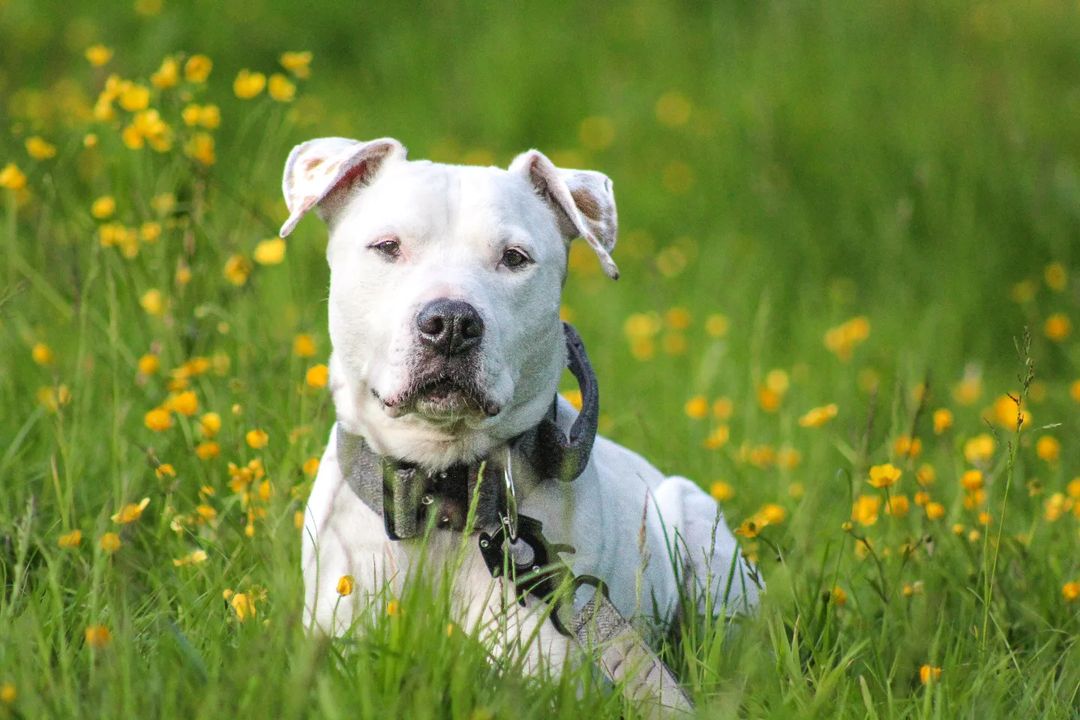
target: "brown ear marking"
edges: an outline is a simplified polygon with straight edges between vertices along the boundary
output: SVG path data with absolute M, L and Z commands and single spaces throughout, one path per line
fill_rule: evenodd
M 571 195 L 578 210 L 590 220 L 597 221 L 601 220 L 602 216 L 602 211 L 593 194 L 583 189 L 571 190 Z

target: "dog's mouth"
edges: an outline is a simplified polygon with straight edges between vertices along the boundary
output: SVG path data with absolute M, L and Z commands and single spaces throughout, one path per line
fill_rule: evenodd
M 373 388 L 372 393 L 383 405 L 386 412 L 393 417 L 414 413 L 433 419 L 442 420 L 470 416 L 480 416 L 493 417 L 501 411 L 501 406 L 489 397 L 477 383 L 448 373 L 415 379 L 405 391 L 391 397 L 383 398 Z

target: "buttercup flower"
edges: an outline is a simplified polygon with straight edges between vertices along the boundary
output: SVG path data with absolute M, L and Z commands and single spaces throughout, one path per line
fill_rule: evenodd
M 803 427 L 809 427 L 813 428 L 820 427 L 827 423 L 837 416 L 838 412 L 838 406 L 834 403 L 823 406 L 814 408 L 809 411 L 799 419 L 798 424 Z
M 920 667 L 919 673 L 920 681 L 923 685 L 928 685 L 934 681 L 939 680 L 943 672 L 941 668 L 925 664 Z
M 80 529 L 75 529 L 67 533 L 61 535 L 58 539 L 57 543 L 60 548 L 65 549 L 78 548 L 82 540 L 82 533 Z
M 255 262 L 262 265 L 274 265 L 279 264 L 284 260 L 286 249 L 286 243 L 281 237 L 261 241 L 256 246 L 253 255 Z
M 170 412 L 163 408 L 155 408 L 146 413 L 144 417 L 144 424 L 151 430 L 157 432 L 161 432 L 168 429 L 172 426 L 172 420 Z
M 326 387 L 328 379 L 328 367 L 324 364 L 318 364 L 309 368 L 306 373 L 305 380 L 307 386 L 318 389 Z
M 336 588 L 338 595 L 343 597 L 351 595 L 354 590 L 354 578 L 350 575 L 342 575 L 338 581 Z
M 706 417 L 709 411 L 709 407 L 708 402 L 704 396 L 699 395 L 691 398 L 684 404 L 684 410 L 687 416 L 693 419 L 702 419 Z
M 869 478 L 868 483 L 872 486 L 879 489 L 890 487 L 896 483 L 902 475 L 902 471 L 888 462 L 887 464 L 872 466 L 869 471 Z
M 36 364 L 43 366 L 51 365 L 54 361 L 55 357 L 51 348 L 45 343 L 39 342 L 34 344 L 31 350 L 31 357 Z
M 120 549 L 122 542 L 118 534 L 114 532 L 107 532 L 100 538 L 99 543 L 100 546 L 103 551 L 108 554 L 112 554 L 116 552 Z
M 279 61 L 282 67 L 298 78 L 303 79 L 310 77 L 310 64 L 312 60 L 312 53 L 309 51 L 291 51 L 283 53 L 280 57 Z
M 723 481 L 716 481 L 711 484 L 710 489 L 710 495 L 719 502 L 721 502 L 732 499 L 735 495 L 734 489 L 730 484 Z
M 193 83 L 205 83 L 212 69 L 213 65 L 212 61 L 206 56 L 201 54 L 190 57 L 185 64 L 184 68 L 184 72 L 186 80 Z
M 164 58 L 161 65 L 157 71 L 152 74 L 150 79 L 151 83 L 155 88 L 162 89 L 167 89 L 176 86 L 180 80 L 180 65 L 178 61 L 175 57 L 169 56 Z
M 111 642 L 112 637 L 111 633 L 107 627 L 103 625 L 91 625 L 85 629 L 85 640 L 87 645 L 95 649 L 102 649 L 107 647 Z
M 934 433 L 939 435 L 951 428 L 954 422 L 953 413 L 945 407 L 934 411 L 933 416 L 933 423 Z
M 252 429 L 245 434 L 245 441 L 252 449 L 263 449 L 268 443 L 269 437 L 267 433 L 260 429 Z
M 112 521 L 119 524 L 128 524 L 137 521 L 151 500 L 145 496 L 139 503 L 130 503 L 125 505 L 115 514 L 111 516 Z
M 240 70 L 233 83 L 233 89 L 236 96 L 242 99 L 250 99 L 255 97 L 262 92 L 266 84 L 266 77 L 261 73 L 244 69 Z
M 85 57 L 90 64 L 95 67 L 100 67 L 109 62 L 113 55 L 113 51 L 109 48 L 101 44 L 96 44 L 89 47 L 85 52 Z
M 25 189 L 27 182 L 27 178 L 14 163 L 8 163 L 0 172 L 0 188 L 3 188 L 15 191 Z
M 267 89 L 268 93 L 273 100 L 280 102 L 290 102 L 295 98 L 296 86 L 284 74 L 276 73 L 270 76 Z
M 1062 313 L 1055 313 L 1048 317 L 1044 324 L 1044 334 L 1052 341 L 1057 342 L 1061 342 L 1068 338 L 1071 333 L 1071 322 L 1067 316 Z
M 28 156 L 36 160 L 42 160 L 49 159 L 55 156 L 57 151 L 56 147 L 49 143 L 39 136 L 33 136 L 26 139 L 25 144 Z

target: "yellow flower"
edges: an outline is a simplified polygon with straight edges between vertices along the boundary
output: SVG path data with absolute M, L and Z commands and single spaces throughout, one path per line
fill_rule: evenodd
M 116 207 L 115 199 L 111 196 L 102 196 L 93 201 L 90 211 L 93 217 L 100 220 L 107 219 L 115 213 Z
M 838 406 L 834 403 L 823 406 L 814 408 L 809 411 L 799 419 L 798 424 L 803 427 L 807 427 L 816 428 L 824 425 L 837 416 L 838 412 Z
M 830 596 L 833 603 L 838 606 L 842 606 L 846 604 L 847 600 L 847 594 L 840 586 L 836 586 L 831 590 Z
M 953 413 L 948 409 L 942 408 L 934 411 L 933 416 L 933 423 L 934 433 L 939 435 L 951 428 L 954 422 Z
M 765 411 L 772 413 L 778 410 L 782 400 L 782 395 L 765 386 L 760 386 L 757 390 L 757 398 L 759 406 Z
M 180 558 L 173 559 L 173 564 L 175 567 L 179 567 L 204 563 L 208 558 L 207 553 L 203 550 L 199 549 L 193 551 L 187 555 Z
M 710 432 L 703 442 L 703 446 L 707 449 L 715 450 L 721 448 L 727 444 L 730 438 L 730 428 L 726 425 L 719 425 Z
M 685 403 L 684 408 L 686 415 L 692 419 L 698 420 L 706 417 L 709 411 L 709 406 L 708 402 L 704 396 L 699 395 L 691 398 Z
M 583 403 L 582 395 L 580 390 L 570 390 L 560 393 L 562 397 L 568 401 L 576 410 L 580 411 Z
M 150 206 L 158 215 L 162 216 L 170 214 L 175 208 L 176 204 L 176 196 L 172 193 L 167 192 L 158 194 L 152 197 L 150 201 Z
M 874 495 L 862 495 L 857 498 L 853 505 L 851 517 L 853 521 L 857 522 L 864 526 L 873 526 L 878 520 L 881 503 L 881 497 Z
M 241 69 L 234 81 L 233 88 L 236 97 L 243 99 L 250 99 L 255 97 L 261 93 L 266 84 L 266 77 L 262 73 L 250 71 L 246 69 Z
M 185 77 L 187 81 L 195 83 L 205 83 L 212 69 L 213 65 L 211 59 L 204 55 L 198 54 L 189 58 L 186 62 L 184 68 Z
M 302 470 L 306 476 L 313 477 L 317 474 L 320 464 L 320 459 L 316 457 L 310 457 L 303 463 Z
M 787 512 L 782 506 L 775 504 L 766 504 L 760 509 L 756 515 L 762 525 L 777 524 L 783 522 L 786 518 Z
M 896 517 L 903 517 L 907 515 L 910 509 L 910 504 L 906 495 L 894 495 L 889 498 L 885 506 L 885 510 L 886 514 Z
M 51 348 L 46 343 L 38 342 L 32 347 L 31 356 L 35 363 L 42 366 L 51 365 L 54 361 L 54 354 Z
M 351 575 L 343 575 L 338 580 L 336 588 L 338 595 L 343 597 L 351 595 L 354 590 L 354 577 Z
M 118 534 L 114 532 L 107 532 L 100 538 L 99 543 L 100 546 L 103 551 L 108 554 L 112 554 L 116 552 L 120 549 L 122 542 Z
M 869 478 L 868 483 L 872 486 L 879 489 L 893 486 L 898 481 L 903 472 L 890 463 L 885 464 L 872 466 L 869 471 Z
M 996 424 L 1005 429 L 1014 430 L 1018 429 L 1018 422 L 1021 426 L 1030 426 L 1032 419 L 1031 413 L 1026 410 L 1021 410 L 1016 401 L 1012 396 L 1005 394 L 996 399 L 990 411 L 991 418 Z
M 279 264 L 283 261 L 286 250 L 286 246 L 285 241 L 279 237 L 261 241 L 257 244 L 253 254 L 254 261 L 262 265 L 274 265 Z
M 324 364 L 318 364 L 309 368 L 306 373 L 305 382 L 309 387 L 318 389 L 326 387 L 328 379 L 328 367 Z
M 870 330 L 870 321 L 864 316 L 857 316 L 827 331 L 824 337 L 825 346 L 838 357 L 841 361 L 846 362 L 850 361 L 853 355 L 854 348 L 869 338 Z
M 25 145 L 28 155 L 35 160 L 42 160 L 49 159 L 55 156 L 57 151 L 55 146 L 49 143 L 39 136 L 33 136 L 26 139 Z
M 140 374 L 148 376 L 157 373 L 160 367 L 160 361 L 157 355 L 148 353 L 141 356 L 138 361 L 137 367 Z
M 177 413 L 189 417 L 195 414 L 198 410 L 198 399 L 195 393 L 189 390 L 180 393 L 170 398 L 167 402 L 167 407 Z
M 735 496 L 735 490 L 729 483 L 722 481 L 714 481 L 710 487 L 710 495 L 719 502 L 730 500 Z
M 260 429 L 252 429 L 245 434 L 245 441 L 252 449 L 263 449 L 268 443 L 269 437 L 267 433 Z
M 1044 325 L 1044 334 L 1052 341 L 1057 342 L 1061 342 L 1068 338 L 1071 333 L 1071 323 L 1068 317 L 1062 313 L 1055 313 L 1047 318 Z
M 156 432 L 161 432 L 168 429 L 172 426 L 172 419 L 168 410 L 160 407 L 147 412 L 144 418 L 144 422 L 147 428 Z
M 992 457 L 996 447 L 996 443 L 994 439 L 991 435 L 985 433 L 974 437 L 965 442 L 963 450 L 965 458 L 969 463 L 976 464 L 986 464 Z
M 726 421 L 730 419 L 733 413 L 734 409 L 733 401 L 727 397 L 720 397 L 715 400 L 712 405 L 712 412 L 715 418 L 721 421 Z
M 137 521 L 151 500 L 145 496 L 139 503 L 130 503 L 125 505 L 115 514 L 111 516 L 111 519 L 118 524 L 128 524 Z
M 685 96 L 676 91 L 669 91 L 660 96 L 655 105 L 655 114 L 658 121 L 663 125 L 674 128 L 685 125 L 689 121 L 692 111 L 692 104 Z
M 280 60 L 281 66 L 303 81 L 311 76 L 311 52 L 306 51 L 295 51 L 282 53 Z
M 705 321 L 705 330 L 708 335 L 715 338 L 721 338 L 727 335 L 730 323 L 728 319 L 724 314 L 710 314 Z
M 204 437 L 211 438 L 215 436 L 220 430 L 222 423 L 220 415 L 215 412 L 209 412 L 202 415 L 199 422 L 200 426 L 200 430 Z
M 937 520 L 943 518 L 945 514 L 945 507 L 940 503 L 933 501 L 926 503 L 924 508 L 927 518 L 931 520 Z
M 220 454 L 220 445 L 216 442 L 210 441 L 206 441 L 198 444 L 195 448 L 195 454 L 199 459 L 204 461 L 212 459 L 216 457 Z
M 112 637 L 111 633 L 107 627 L 103 625 L 91 625 L 85 629 L 85 640 L 87 645 L 96 649 L 102 649 L 108 646 L 111 642 Z
M 982 471 L 977 470 L 969 470 L 964 472 L 961 478 L 961 484 L 964 489 L 970 492 L 978 490 L 984 487 L 984 480 Z
M 762 528 L 757 524 L 753 518 L 748 518 L 741 523 L 738 528 L 734 531 L 736 535 L 748 538 L 753 538 L 758 536 Z
M 155 288 L 151 288 L 142 295 L 139 302 L 146 313 L 153 316 L 160 316 L 164 314 L 165 304 L 164 297 L 160 290 Z
M 118 97 L 118 104 L 125 110 L 129 112 L 135 112 L 146 109 L 149 106 L 150 94 L 149 88 L 135 83 L 132 83 L 125 86 Z
M 402 611 L 399 602 L 396 600 L 390 600 L 387 604 L 386 611 L 387 615 L 393 617 L 399 616 Z
M 249 617 L 254 618 L 257 614 L 254 598 L 251 593 L 236 593 L 231 596 L 229 602 L 237 618 L 241 622 L 246 621 Z
M 584 147 L 590 150 L 599 151 L 608 148 L 614 141 L 616 132 L 614 124 L 610 118 L 603 116 L 591 116 L 583 119 L 580 124 L 578 130 L 579 140 Z
M 1076 477 L 1068 483 L 1066 490 L 1069 497 L 1075 500 L 1080 500 L 1080 477 Z
M 0 188 L 4 188 L 15 191 L 21 190 L 25 188 L 27 183 L 27 178 L 14 163 L 8 163 L 0 172 Z
M 901 457 L 916 458 L 921 454 L 922 448 L 922 444 L 920 438 L 912 438 L 906 434 L 897 437 L 894 443 L 894 451 Z
M 920 667 L 919 673 L 920 681 L 923 685 L 927 685 L 941 678 L 942 672 L 942 668 L 925 664 Z
M 191 137 L 185 146 L 185 154 L 205 166 L 209 166 L 216 163 L 215 139 L 209 134 L 204 132 L 200 132 Z
M 279 73 L 275 73 L 270 76 L 267 89 L 270 96 L 273 100 L 280 102 L 290 102 L 295 98 L 296 88 L 295 84 L 284 75 Z
M 1066 602 L 1073 602 L 1080 598 L 1080 582 L 1074 581 L 1064 583 L 1062 590 L 1062 595 Z
M 85 52 L 85 57 L 90 64 L 95 67 L 100 67 L 109 62 L 113 55 L 113 51 L 109 48 L 101 44 L 96 44 L 89 47 Z
M 1055 463 L 1060 457 L 1061 444 L 1054 436 L 1041 436 L 1036 443 L 1036 453 L 1039 458 L 1049 463 Z
M 162 89 L 167 89 L 176 86 L 180 80 L 180 65 L 177 59 L 171 56 L 167 56 L 163 60 L 161 65 L 157 71 L 152 74 L 150 79 L 151 83 L 155 88 Z
M 5 682 L 0 685 L 0 702 L 9 705 L 13 704 L 17 698 L 17 693 L 16 686 L 10 682 Z
M 228 258 L 223 269 L 224 277 L 232 284 L 238 287 L 246 283 L 252 268 L 250 262 L 241 255 L 235 254 Z
M 796 468 L 801 464 L 802 456 L 798 450 L 790 447 L 782 447 L 777 455 L 777 463 L 782 469 L 792 470 Z
M 299 334 L 294 337 L 293 346 L 293 352 L 297 357 L 304 358 L 308 358 L 313 357 L 316 353 L 316 345 L 313 337 L 308 334 Z
M 1068 277 L 1065 267 L 1059 262 L 1052 262 L 1045 267 L 1044 272 L 1044 279 L 1048 287 L 1056 292 L 1060 292 L 1064 290 L 1067 284 Z
M 71 394 L 69 389 L 66 385 L 62 384 L 54 388 L 48 386 L 39 388 L 36 395 L 38 402 L 51 412 L 56 412 L 59 408 L 68 404 L 71 399 Z
M 155 470 L 155 474 L 159 479 L 163 479 L 167 477 L 175 478 L 177 474 L 174 466 L 168 463 L 160 463 Z
M 77 548 L 81 543 L 82 539 L 82 533 L 80 529 L 75 529 L 67 533 L 62 534 L 58 539 L 58 547 L 65 549 Z

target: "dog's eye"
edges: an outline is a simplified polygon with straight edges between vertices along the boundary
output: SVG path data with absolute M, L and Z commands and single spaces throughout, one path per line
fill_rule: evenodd
M 519 249 L 511 247 L 506 249 L 503 253 L 500 264 L 510 269 L 519 269 L 533 262 L 531 258 L 526 253 Z
M 367 246 L 371 249 L 376 251 L 388 259 L 392 260 L 398 258 L 401 252 L 400 245 L 400 241 L 396 238 L 383 238 Z

